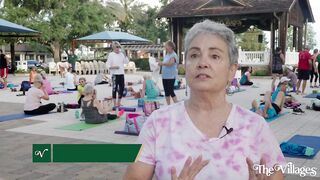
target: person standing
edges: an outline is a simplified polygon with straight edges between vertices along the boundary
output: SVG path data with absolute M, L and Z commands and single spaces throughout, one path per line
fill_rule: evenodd
M 170 97 L 171 97 L 174 103 L 178 102 L 174 90 L 174 84 L 177 73 L 178 57 L 174 50 L 175 48 L 175 44 L 171 41 L 167 41 L 165 44 L 165 48 L 167 53 L 164 58 L 163 61 L 164 62 L 159 62 L 159 66 L 162 66 L 162 80 L 165 93 L 166 101 L 169 106 L 170 104 Z
M 68 57 L 68 63 L 71 64 L 73 70 L 75 70 L 75 64 L 78 58 L 74 53 L 75 52 L 71 50 L 70 53 L 70 55 Z
M 316 65 L 318 53 L 318 49 L 314 49 L 311 61 L 311 65 L 310 78 L 310 88 L 314 88 L 313 87 L 317 88 L 319 86 L 315 85 L 317 84 L 318 76 L 318 70 Z M 313 79 L 314 77 L 314 86 L 312 86 Z
M 0 77 L 3 79 L 4 83 L 4 89 L 8 88 L 7 87 L 7 83 L 8 69 L 9 60 L 0 48 Z
M 160 66 L 158 64 L 156 59 L 152 53 L 150 53 L 149 62 L 150 69 L 152 73 L 152 78 L 155 83 L 158 84 L 158 82 L 160 74 Z
M 283 70 L 282 65 L 286 64 L 285 63 L 285 58 L 283 53 L 280 47 L 277 47 L 275 51 L 274 57 L 272 63 L 272 83 L 271 87 L 272 89 L 272 93 L 275 89 L 275 82 L 277 77 L 281 78 L 283 75 Z
M 302 81 L 302 95 L 306 94 L 305 93 L 305 90 L 307 82 L 308 79 L 309 81 L 309 75 L 311 68 L 311 66 L 310 68 L 312 58 L 310 52 L 309 54 L 309 49 L 307 46 L 303 52 L 302 50 L 299 54 L 298 69 L 298 77 L 297 90 L 297 94 L 301 93 L 300 92 L 300 86 Z
M 112 46 L 113 52 L 110 53 L 108 57 L 107 62 L 112 79 L 112 94 L 114 105 L 115 106 L 121 106 L 121 101 L 123 94 L 125 84 L 124 73 L 125 75 L 124 68 L 124 64 L 128 64 L 129 60 L 127 56 L 122 52 L 121 51 L 121 46 L 119 42 L 116 41 L 112 43 Z M 118 94 L 118 102 L 117 99 L 117 92 Z

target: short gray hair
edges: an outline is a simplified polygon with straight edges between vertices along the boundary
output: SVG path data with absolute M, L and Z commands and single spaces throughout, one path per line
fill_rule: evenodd
M 187 55 L 190 44 L 195 37 L 201 34 L 211 34 L 220 36 L 226 43 L 228 47 L 228 53 L 229 57 L 230 65 L 234 64 L 238 64 L 238 59 L 239 55 L 238 53 L 238 49 L 236 45 L 234 33 L 230 28 L 226 27 L 226 25 L 214 22 L 210 20 L 206 20 L 204 21 L 196 24 L 187 32 L 184 43 L 185 53 Z
M 89 83 L 90 84 L 86 84 L 84 87 L 83 93 L 86 95 L 89 94 L 93 93 L 95 89 L 94 89 L 93 85 Z

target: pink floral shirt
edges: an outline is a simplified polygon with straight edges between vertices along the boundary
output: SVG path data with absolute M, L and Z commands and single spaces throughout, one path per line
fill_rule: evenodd
M 138 160 L 145 163 L 155 166 L 155 174 L 157 178 L 166 180 L 171 179 L 170 169 L 174 166 L 177 170 L 177 174 L 179 175 L 189 155 L 194 159 L 201 155 L 204 160 L 210 159 L 209 164 L 197 175 L 195 179 L 203 180 L 222 179 L 248 179 L 248 169 L 246 161 L 246 157 L 250 158 L 254 163 L 258 163 L 261 157 L 265 157 L 268 167 L 272 167 L 276 164 L 285 165 L 285 160 L 278 143 L 268 125 L 263 118 L 252 112 L 236 105 L 232 105 L 232 109 L 226 122 L 226 127 L 233 128 L 233 131 L 222 138 L 208 138 L 194 125 L 187 113 L 185 108 L 184 101 L 153 112 L 144 125 L 139 137 L 138 142 L 144 145 Z M 226 131 L 222 130 L 219 137 L 225 135 Z

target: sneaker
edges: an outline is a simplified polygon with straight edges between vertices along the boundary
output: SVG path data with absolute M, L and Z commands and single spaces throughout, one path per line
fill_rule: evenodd
M 300 113 L 304 113 L 304 111 L 300 108 L 295 108 L 294 107 L 293 112 Z

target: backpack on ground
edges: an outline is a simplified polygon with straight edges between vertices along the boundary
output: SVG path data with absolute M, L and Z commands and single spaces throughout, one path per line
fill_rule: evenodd
M 24 91 L 24 92 L 29 90 L 31 87 L 31 85 L 29 81 L 22 81 L 20 91 Z

